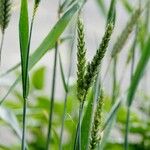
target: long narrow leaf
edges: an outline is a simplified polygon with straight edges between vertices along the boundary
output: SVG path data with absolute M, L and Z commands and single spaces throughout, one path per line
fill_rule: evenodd
M 134 98 L 135 93 L 141 78 L 144 72 L 145 68 L 148 63 L 150 56 L 150 35 L 149 37 L 145 47 L 143 51 L 140 59 L 137 66 L 134 74 L 132 80 L 132 82 L 131 82 L 127 98 L 128 107 L 129 106 L 131 105 Z
M 28 44 L 29 30 L 28 13 L 28 1 L 26 0 L 22 0 L 21 3 L 20 18 L 19 25 L 19 29 L 20 45 L 21 60 L 22 76 L 23 92 L 23 97 L 26 98 L 28 94 L 28 80 L 27 82 L 28 78 Z

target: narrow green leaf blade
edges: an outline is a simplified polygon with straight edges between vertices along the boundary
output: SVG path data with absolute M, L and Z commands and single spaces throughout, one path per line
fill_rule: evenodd
M 28 1 L 26 0 L 22 0 L 21 3 L 20 17 L 19 26 L 19 30 L 20 46 L 21 60 L 22 76 L 23 92 L 23 96 L 26 97 L 27 97 L 28 93 L 28 84 L 27 86 L 28 82 L 28 44 L 29 30 L 28 13 Z
M 89 139 L 91 128 L 93 114 L 94 104 L 93 91 L 90 98 L 90 99 L 88 103 L 88 105 L 85 112 L 82 123 L 81 130 L 82 131 L 81 134 L 81 140 L 82 138 L 81 143 L 81 149 L 83 150 L 87 150 L 88 146 L 87 148 L 89 140 Z
M 130 106 L 131 105 L 134 98 L 135 93 L 141 78 L 143 74 L 147 64 L 148 64 L 148 63 L 150 56 L 150 37 L 149 35 L 148 42 L 147 40 L 146 45 L 143 51 L 137 66 L 135 72 L 133 76 L 133 78 L 130 85 L 128 94 L 127 99 L 128 106 Z

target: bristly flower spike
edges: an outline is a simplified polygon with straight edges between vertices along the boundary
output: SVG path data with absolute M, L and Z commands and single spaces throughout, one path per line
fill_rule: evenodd
M 2 36 L 0 48 L 0 64 L 1 62 L 1 54 L 4 40 L 4 36 L 5 30 L 8 26 L 10 20 L 11 12 L 11 7 L 12 3 L 11 0 L 0 0 L 0 27 L 2 32 Z
M 78 38 L 77 53 L 77 62 L 78 60 L 77 67 L 77 96 L 80 102 L 83 101 L 84 97 L 84 78 L 86 67 L 86 50 L 85 46 L 84 31 L 84 27 L 83 23 L 79 17 L 78 22 L 77 32 L 78 34 Z
M 99 100 L 98 101 L 96 109 L 94 116 L 93 127 L 92 125 L 91 135 L 89 148 L 90 150 L 94 150 L 95 149 L 97 144 L 100 140 L 101 137 L 100 132 L 101 120 L 102 116 L 101 118 L 102 113 L 103 101 L 104 97 L 103 99 L 103 91 L 101 91 Z
M 118 39 L 114 45 L 113 50 L 111 56 L 112 58 L 116 56 L 121 50 L 125 44 L 130 34 L 133 30 L 133 29 L 137 22 L 139 18 L 142 11 L 139 7 L 133 14 L 131 17 L 131 18 L 127 24 L 122 32 L 122 33 L 118 38 Z
M 112 34 L 114 27 L 114 25 L 110 23 L 111 24 L 108 24 L 106 29 L 105 34 L 99 47 L 93 59 L 92 58 L 92 62 L 88 64 L 86 74 L 84 80 L 84 88 L 86 92 L 90 87 L 94 80 L 96 75 L 97 75 L 99 66 L 100 66 L 102 60 L 105 55 L 106 49 L 107 51 L 108 44 L 110 40 L 110 38 Z

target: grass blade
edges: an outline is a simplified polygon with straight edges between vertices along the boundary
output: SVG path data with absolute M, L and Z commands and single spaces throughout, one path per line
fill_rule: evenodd
M 130 85 L 128 94 L 127 98 L 127 102 L 128 106 L 131 106 L 132 103 L 134 98 L 135 93 L 141 78 L 144 72 L 146 66 L 149 60 L 150 56 L 150 36 L 146 43 L 146 45 L 143 51 L 140 59 L 137 66 L 134 75 L 133 73 L 133 77 Z
M 27 82 L 28 78 L 28 53 L 29 55 L 28 48 L 28 44 L 29 30 L 28 13 L 28 5 L 27 0 L 22 0 L 21 3 L 20 17 L 19 26 L 19 31 L 20 45 L 21 61 L 22 76 L 23 92 L 23 97 L 26 98 L 28 94 L 28 84 L 27 86 L 28 80 Z

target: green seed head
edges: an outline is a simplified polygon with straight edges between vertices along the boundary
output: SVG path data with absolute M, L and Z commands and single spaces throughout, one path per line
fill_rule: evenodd
M 121 34 L 118 38 L 115 44 L 114 45 L 113 50 L 111 56 L 111 57 L 115 57 L 121 50 L 125 44 L 131 32 L 132 32 L 135 25 L 137 23 L 141 13 L 141 9 L 137 9 L 133 14 L 131 17 L 131 18 L 125 27 Z
M 77 96 L 79 100 L 79 101 L 83 101 L 84 93 L 84 78 L 86 66 L 86 50 L 85 46 L 84 33 L 84 26 L 81 20 L 79 18 L 78 23 L 78 30 L 77 28 L 78 36 L 78 43 L 77 47 L 78 51 L 77 52 L 77 62 L 78 60 L 77 67 Z
M 101 118 L 103 103 L 103 91 L 101 91 L 101 94 L 99 100 L 97 104 L 96 110 L 94 116 L 93 127 L 92 125 L 91 135 L 89 148 L 90 150 L 94 150 L 95 149 L 97 144 L 100 139 L 100 132 Z
M 86 91 L 90 88 L 90 86 L 93 82 L 98 72 L 98 67 L 99 67 L 102 60 L 104 56 L 108 46 L 108 44 L 110 40 L 111 35 L 113 31 L 114 26 L 112 25 L 114 24 L 108 24 L 106 30 L 105 34 L 99 47 L 93 59 L 92 58 L 92 62 L 88 64 L 86 73 L 84 81 L 84 87 Z
M 11 12 L 11 7 L 12 3 L 11 0 L 0 0 L 0 26 L 3 34 L 8 25 L 10 20 Z

